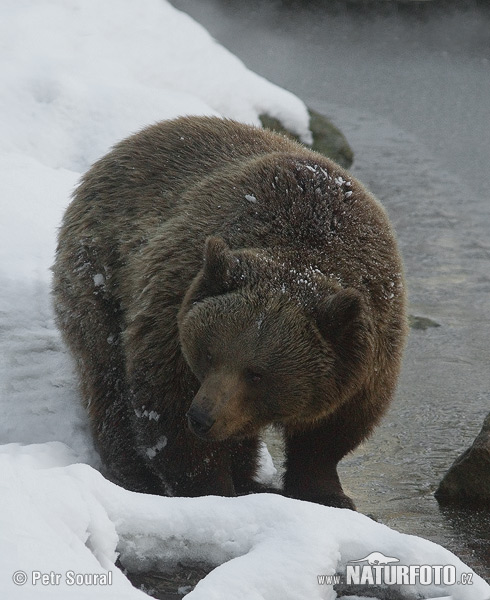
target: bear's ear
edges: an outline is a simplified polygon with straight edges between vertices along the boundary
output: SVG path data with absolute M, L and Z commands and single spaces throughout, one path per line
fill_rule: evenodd
M 191 285 L 185 299 L 186 304 L 196 303 L 201 301 L 208 297 L 217 296 L 230 292 L 237 287 L 237 273 L 239 266 L 239 259 L 233 255 L 230 249 L 225 242 L 221 238 L 212 236 L 206 239 L 204 251 L 203 267 Z
M 334 343 L 337 351 L 356 352 L 367 342 L 371 329 L 371 322 L 361 293 L 353 288 L 345 288 L 328 297 L 320 307 L 317 313 L 317 325 L 324 338 Z
M 231 263 L 233 259 L 229 248 L 222 238 L 211 236 L 206 239 L 204 250 L 203 275 L 210 285 L 214 285 L 222 287 L 226 290 L 231 273 Z
M 328 297 L 320 308 L 317 314 L 317 325 L 321 334 L 331 347 L 335 357 L 335 363 L 334 374 L 339 390 L 352 390 L 363 381 L 372 363 L 372 354 L 374 350 L 374 334 L 372 320 L 361 293 L 352 288 L 347 288 Z

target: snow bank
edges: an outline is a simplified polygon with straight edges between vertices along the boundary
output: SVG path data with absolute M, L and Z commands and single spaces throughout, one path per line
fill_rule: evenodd
M 167 568 L 179 562 L 205 562 L 219 565 L 188 597 L 261 599 L 336 598 L 331 585 L 318 585 L 316 576 L 342 570 L 350 558 L 359 559 L 376 550 L 406 561 L 456 565 L 458 572 L 470 571 L 457 558 L 436 545 L 396 533 L 357 514 L 271 496 L 228 499 L 211 497 L 198 499 L 160 498 L 129 493 L 104 480 L 95 469 L 99 460 L 92 446 L 86 417 L 80 406 L 74 376 L 53 321 L 49 293 L 50 271 L 55 248 L 56 228 L 80 174 L 115 142 L 153 121 L 185 114 L 217 114 L 258 125 L 258 114 L 266 112 L 308 141 L 308 114 L 302 101 L 247 70 L 239 60 L 213 41 L 200 26 L 162 0 L 3 0 L 0 6 L 0 130 L 0 199 L 2 211 L 0 222 L 0 419 L 0 597 L 4 598 L 145 598 L 113 564 L 118 554 L 130 569 Z M 473 587 L 452 589 L 454 599 L 490 597 L 490 588 L 475 576 Z M 67 579 L 67 575 L 99 575 L 97 584 L 83 580 L 84 586 Z M 264 462 L 264 477 L 273 474 L 273 466 Z M 439 587 L 421 590 L 439 595 Z
M 319 585 L 318 576 L 345 572 L 347 562 L 365 558 L 376 549 L 406 565 L 454 565 L 458 581 L 470 570 L 450 552 L 431 542 L 396 532 L 360 514 L 293 500 L 274 495 L 259 495 L 236 498 L 207 497 L 199 498 L 165 498 L 129 492 L 110 483 L 88 465 L 70 464 L 74 454 L 61 443 L 22 447 L 14 444 L 3 446 L 0 452 L 0 480 L 5 489 L 0 505 L 2 572 L 10 576 L 20 570 L 27 575 L 26 583 L 16 588 L 2 576 L 0 587 L 6 597 L 33 598 L 43 592 L 50 598 L 86 598 L 87 587 L 71 583 L 76 576 L 86 574 L 111 575 L 111 585 L 100 584 L 90 587 L 91 598 L 142 598 L 142 593 L 131 587 L 121 572 L 113 565 L 118 552 L 123 566 L 133 571 L 156 569 L 169 570 L 178 563 L 218 565 L 188 596 L 191 600 L 263 600 L 296 600 L 300 598 L 332 600 L 337 596 L 331 585 Z M 451 586 L 424 585 L 404 586 L 405 598 L 437 598 L 451 590 L 453 600 L 475 600 L 490 597 L 490 587 L 474 574 L 472 586 Z M 41 586 L 38 573 L 59 575 L 59 583 Z
M 185 114 L 216 114 L 259 125 L 258 115 L 263 112 L 275 116 L 305 139 L 309 138 L 307 110 L 299 99 L 246 69 L 242 62 L 216 43 L 203 28 L 186 15 L 160 0 L 133 2 L 126 0 L 49 0 L 33 1 L 3 0 L 0 23 L 2 90 L 0 105 L 1 149 L 20 152 L 52 167 L 83 171 L 116 141 L 152 122 Z

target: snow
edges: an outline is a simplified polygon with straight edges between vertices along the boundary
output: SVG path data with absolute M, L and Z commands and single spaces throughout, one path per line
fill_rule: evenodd
M 358 514 L 269 495 L 234 498 L 164 498 L 128 492 L 105 480 L 98 472 L 99 461 L 80 402 L 72 366 L 54 324 L 49 291 L 57 227 L 80 175 L 115 142 L 153 121 L 185 114 L 221 115 L 257 125 L 262 111 L 279 119 L 305 141 L 309 140 L 307 109 L 299 99 L 246 69 L 238 59 L 217 44 L 200 25 L 162 0 L 3 0 L 0 7 L 0 131 L 0 192 L 2 215 L 0 222 L 0 472 L 0 597 L 10 598 L 145 598 L 113 564 L 118 556 L 125 568 L 137 571 L 206 562 L 217 567 L 189 594 L 189 598 L 297 599 L 301 597 L 331 599 L 337 596 L 331 585 L 319 585 L 316 576 L 344 571 L 348 560 L 358 560 L 376 550 L 398 558 L 402 564 L 454 565 L 460 575 L 471 570 L 445 549 L 421 539 L 403 535 Z M 490 597 L 490 587 L 475 575 L 472 586 L 407 586 L 407 598 L 420 593 L 433 597 L 451 594 L 455 600 Z M 271 481 L 276 469 L 263 446 L 260 480 Z M 167 443 L 163 437 L 147 452 L 154 457 Z M 158 413 L 145 410 L 140 417 L 158 421 Z M 104 274 L 95 274 L 94 285 L 104 286 Z
M 271 456 L 269 452 L 266 444 L 262 441 L 259 447 L 259 468 L 256 474 L 256 481 L 260 482 L 266 485 L 271 485 L 277 473 L 277 470 L 274 464 Z M 260 327 L 259 323 L 258 325 L 259 329 Z
M 157 454 L 159 452 L 166 446 L 168 441 L 166 436 L 161 436 L 157 441 L 157 443 L 153 446 L 146 449 L 146 453 L 149 459 L 153 459 Z
M 31 446 L 5 445 L 1 451 L 2 486 L 10 492 L 3 495 L 0 519 L 2 533 L 16 532 L 16 538 L 3 535 L 3 573 L 9 575 L 21 569 L 28 574 L 28 581 L 17 589 L 2 582 L 10 597 L 28 598 L 44 593 L 51 598 L 84 598 L 84 587 L 69 584 L 75 574 L 112 574 L 112 585 L 91 585 L 90 595 L 96 598 L 143 598 L 143 594 L 130 586 L 122 573 L 113 564 L 118 552 L 124 567 L 133 571 L 168 570 L 179 563 L 186 565 L 208 564 L 217 566 L 189 595 L 193 600 L 231 598 L 238 600 L 268 598 L 282 600 L 302 598 L 333 599 L 337 596 L 330 586 L 318 584 L 318 576 L 342 571 L 348 562 L 368 557 L 375 548 L 382 548 L 385 556 L 398 558 L 402 564 L 455 565 L 458 578 L 470 570 L 448 551 L 430 542 L 396 532 L 360 514 L 293 500 L 274 495 L 258 495 L 236 498 L 207 497 L 199 498 L 165 498 L 129 492 L 109 482 L 87 464 L 70 464 L 73 459 L 73 451 L 58 443 Z M 485 598 L 489 587 L 475 576 L 470 590 L 458 585 L 453 591 L 452 599 Z M 423 591 L 431 599 L 445 592 L 440 586 L 426 585 L 413 588 L 413 593 Z M 40 586 L 38 573 L 61 575 L 58 585 Z

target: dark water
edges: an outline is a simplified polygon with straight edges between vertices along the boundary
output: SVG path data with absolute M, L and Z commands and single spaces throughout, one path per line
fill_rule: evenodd
M 484 512 L 440 509 L 432 494 L 453 460 L 474 440 L 490 407 L 490 16 L 481 9 L 376 15 L 368 12 L 312 10 L 282 7 L 276 2 L 229 2 L 214 0 L 173 0 L 173 4 L 201 22 L 221 43 L 241 58 L 249 68 L 299 95 L 308 105 L 329 116 L 343 130 L 356 153 L 352 173 L 367 185 L 385 205 L 398 233 L 406 267 L 411 313 L 432 318 L 440 327 L 412 331 L 408 344 L 398 394 L 389 414 L 371 439 L 343 462 L 341 477 L 360 510 L 401 531 L 426 537 L 451 549 L 485 578 L 490 578 L 490 514 Z

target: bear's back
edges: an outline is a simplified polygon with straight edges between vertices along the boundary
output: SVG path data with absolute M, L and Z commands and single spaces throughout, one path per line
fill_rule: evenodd
M 297 150 L 303 147 L 286 137 L 228 120 L 211 117 L 184 117 L 171 121 L 164 121 L 148 127 L 119 143 L 106 155 L 94 164 L 84 177 L 76 193 L 77 198 L 89 196 L 91 201 L 102 200 L 101 210 L 110 210 L 110 205 L 117 204 L 118 211 L 165 211 L 174 207 L 185 191 L 204 178 L 230 166 L 270 152 L 280 151 L 285 152 Z
M 371 297 L 387 297 L 402 284 L 402 268 L 393 233 L 384 209 L 370 193 L 346 171 L 328 159 L 283 136 L 261 129 L 213 117 L 185 117 L 151 126 L 119 143 L 85 175 L 66 214 L 65 221 L 71 240 L 86 238 L 88 230 L 99 247 L 97 253 L 103 267 L 136 262 L 135 270 L 145 268 L 138 259 L 144 246 L 152 249 L 152 261 L 169 264 L 169 258 L 176 262 L 175 270 L 183 268 L 182 286 L 186 285 L 201 266 L 203 242 L 210 235 L 222 237 L 231 248 L 256 248 L 289 249 L 294 253 L 295 268 L 315 267 L 345 286 L 369 289 Z
M 190 226 L 192 204 L 197 213 L 204 211 L 210 214 L 216 212 L 213 203 L 202 202 L 198 192 L 206 180 L 230 182 L 230 177 L 246 163 L 275 152 L 303 152 L 303 147 L 289 138 L 232 121 L 213 117 L 184 117 L 170 121 L 164 121 L 148 127 L 118 143 L 109 153 L 96 162 L 82 178 L 64 218 L 65 228 L 71 239 L 85 237 L 89 228 L 93 236 L 111 241 L 116 251 L 129 252 L 138 247 L 141 240 L 146 240 L 163 224 L 185 213 Z M 220 204 L 220 193 L 212 193 L 217 199 L 215 206 Z
M 267 224 L 278 227 L 285 243 L 292 241 L 323 246 L 325 236 L 340 232 L 339 223 L 360 212 L 362 221 L 366 212 L 376 220 L 387 221 L 383 209 L 366 190 L 338 165 L 288 138 L 269 131 L 214 117 L 185 117 L 170 121 L 165 121 L 149 127 L 119 143 L 92 167 L 82 179 L 66 217 L 74 223 L 89 221 L 92 227 L 99 227 L 115 241 L 120 238 L 147 237 L 153 229 L 172 219 L 185 215 L 189 227 L 191 218 L 204 219 L 211 228 L 227 228 L 242 221 L 251 234 L 262 231 Z M 209 230 L 208 235 L 220 232 Z

